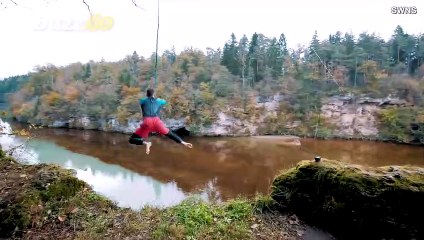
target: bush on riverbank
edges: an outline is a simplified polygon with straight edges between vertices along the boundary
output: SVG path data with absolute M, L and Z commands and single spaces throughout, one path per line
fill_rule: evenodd
M 412 129 L 411 124 L 424 124 L 424 110 L 413 107 L 406 107 L 402 108 L 394 107 L 390 107 L 380 111 L 379 117 L 381 122 L 380 125 L 380 134 L 382 139 L 396 142 L 405 143 L 416 142 L 424 145 L 424 128 L 420 127 L 415 130 Z
M 421 239 L 424 235 L 421 219 L 424 213 L 424 169 L 420 168 L 400 167 L 387 167 L 368 170 L 355 165 L 350 165 L 334 161 L 324 160 L 318 163 L 307 161 L 300 162 L 297 167 L 283 173 L 274 180 L 273 185 L 272 198 L 282 205 L 288 207 L 305 220 L 324 228 L 345 239 L 379 239 L 383 238 L 394 239 Z

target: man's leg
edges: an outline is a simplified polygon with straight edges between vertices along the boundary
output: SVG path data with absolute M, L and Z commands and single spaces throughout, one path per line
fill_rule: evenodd
M 149 120 L 147 120 L 145 119 L 138 129 L 134 132 L 130 138 L 129 142 L 133 144 L 140 145 L 146 145 L 146 154 L 149 154 L 150 152 L 150 148 L 152 144 L 152 143 L 144 140 L 148 138 L 148 137 L 150 130 L 149 124 Z
M 139 145 L 143 145 L 144 143 L 144 139 L 140 136 L 135 133 L 134 133 L 130 136 L 129 141 L 129 143 L 132 144 Z
M 155 122 L 155 129 L 159 134 L 164 135 L 178 143 L 181 144 L 185 145 L 187 147 L 192 148 L 192 144 L 184 141 L 177 135 L 172 131 L 170 129 L 166 128 L 165 124 L 158 118 Z

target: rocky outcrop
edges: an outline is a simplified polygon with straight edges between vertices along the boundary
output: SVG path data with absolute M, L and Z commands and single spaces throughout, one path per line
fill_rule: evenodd
M 341 239 L 424 239 L 424 230 L 421 219 L 424 213 L 424 168 L 419 168 L 394 166 L 375 168 L 366 168 L 337 161 L 323 160 L 319 162 L 307 161 L 300 162 L 296 167 L 289 170 L 276 177 L 272 186 L 272 198 L 279 203 L 281 209 L 293 211 L 305 220 L 322 227 L 332 232 Z
M 390 96 L 383 99 L 377 99 L 366 97 L 355 98 L 354 96 L 335 96 L 324 100 L 321 109 L 322 113 L 330 123 L 336 126 L 334 134 L 336 137 L 347 138 L 365 137 L 366 138 L 378 138 L 379 131 L 378 128 L 378 121 L 376 118 L 377 113 L 385 106 L 389 105 L 402 106 L 406 106 L 408 102 Z
M 377 122 L 375 118 L 375 114 L 379 109 L 378 105 L 369 102 L 355 103 L 350 98 L 334 97 L 324 101 L 321 110 L 324 117 L 332 124 L 336 126 L 334 134 L 339 137 L 352 137 L 356 136 L 377 137 L 378 133 Z
M 248 121 L 244 120 L 237 119 L 225 113 L 222 112 L 218 114 L 218 120 L 210 126 L 205 127 L 201 126 L 198 132 L 198 135 L 205 136 L 247 136 L 256 134 L 257 125 Z
M 104 119 L 96 119 L 95 117 L 85 116 L 79 117 L 73 117 L 67 120 L 55 120 L 51 122 L 46 121 L 42 122 L 37 122 L 37 124 L 54 128 L 66 128 L 77 129 L 98 130 L 108 132 L 132 133 L 140 126 L 141 120 L 139 119 L 128 119 L 125 124 L 121 124 L 118 120 L 114 118 Z M 165 119 L 164 122 L 169 128 L 173 129 L 177 129 L 185 127 L 186 123 L 184 119 Z

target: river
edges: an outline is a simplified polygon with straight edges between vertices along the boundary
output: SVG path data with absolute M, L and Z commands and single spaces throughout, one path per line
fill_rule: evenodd
M 14 156 L 30 163 L 54 163 L 63 167 L 76 170 L 77 177 L 87 182 L 99 193 L 116 202 L 119 206 L 137 209 L 145 205 L 160 206 L 171 206 L 177 204 L 190 195 L 197 195 L 206 200 L 222 201 L 239 196 L 252 197 L 257 193 L 268 194 L 274 177 L 281 171 L 295 166 L 300 160 L 313 159 L 316 154 L 322 157 L 368 166 L 407 165 L 424 166 L 424 147 L 363 141 L 301 139 L 301 146 L 282 146 L 277 138 L 256 138 L 250 137 L 228 138 L 192 138 L 186 140 L 194 144 L 194 149 L 189 149 L 177 144 L 166 138 L 154 136 L 152 140 L 153 144 L 150 155 L 146 155 L 144 146 L 129 145 L 128 140 L 129 135 L 85 130 L 53 129 L 40 129 L 35 132 L 35 138 L 25 144 L 25 150 Z M 24 140 L 16 136 L 1 135 L 0 144 L 5 148 L 19 144 Z M 19 128 L 20 124 L 11 124 L 12 128 Z

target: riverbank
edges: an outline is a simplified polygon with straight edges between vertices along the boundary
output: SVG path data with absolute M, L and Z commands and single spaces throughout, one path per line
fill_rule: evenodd
M 0 235 L 9 239 L 44 239 L 54 235 L 56 239 L 184 239 L 191 237 L 209 239 L 304 239 L 313 236 L 319 237 L 320 233 L 310 227 L 293 214 L 272 211 L 276 203 L 268 197 L 259 197 L 254 200 L 237 199 L 221 203 L 207 203 L 191 198 L 173 207 L 163 208 L 145 207 L 138 211 L 117 207 L 115 203 L 95 193 L 88 184 L 76 178 L 70 170 L 65 170 L 57 166 L 45 164 L 31 165 L 23 165 L 1 152 L 0 161 L 0 175 L 5 177 L 0 183 Z M 323 239 L 331 239 L 328 234 L 324 234 Z
M 376 136 L 369 137 L 365 136 L 349 136 L 345 135 L 323 136 L 315 136 L 312 134 L 302 134 L 294 132 L 291 132 L 287 134 L 259 134 L 221 133 L 214 134 L 212 133 L 205 134 L 193 132 L 188 129 L 183 125 L 177 125 L 170 125 L 170 129 L 174 130 L 177 134 L 183 138 L 190 136 L 191 137 L 211 138 L 220 137 L 225 137 L 236 138 L 243 137 L 266 138 L 270 137 L 282 140 L 282 144 L 287 145 L 300 145 L 299 140 L 302 139 L 308 139 L 312 138 L 320 140 L 365 141 L 387 143 L 391 143 L 403 145 L 424 146 L 424 143 L 418 142 L 405 142 L 388 139 Z M 69 125 L 63 123 L 59 124 L 36 124 L 34 125 L 41 128 L 54 129 L 86 130 L 110 133 L 117 133 L 129 135 L 133 133 L 139 124 L 134 122 L 132 128 L 125 128 L 125 130 L 116 130 L 97 128 L 79 126 L 69 127 Z M 10 118 L 4 118 L 5 121 L 14 125 L 18 125 L 18 128 L 26 128 L 33 123 L 21 122 L 16 119 Z M 169 120 L 166 122 L 174 122 Z
M 207 125 L 191 123 L 185 118 L 175 118 L 171 116 L 164 116 L 163 120 L 166 126 L 175 131 L 181 136 L 210 137 L 231 137 L 264 136 L 272 135 L 277 136 L 291 135 L 301 138 L 311 138 L 331 140 L 341 139 L 346 140 L 360 140 L 386 142 L 424 146 L 424 113 L 421 108 L 409 106 L 406 102 L 396 98 L 389 97 L 380 99 L 355 96 L 337 96 L 328 97 L 322 100 L 320 111 L 312 114 L 310 120 L 300 120 L 284 107 L 283 96 L 277 94 L 267 101 L 257 101 L 254 106 L 256 113 L 250 117 L 244 115 L 242 110 L 230 106 L 226 109 L 217 113 L 215 119 Z M 115 133 L 132 134 L 139 126 L 140 122 L 139 118 L 130 117 L 124 121 L 112 116 L 105 118 L 87 115 L 75 116 L 68 118 L 62 118 L 59 113 L 49 117 L 22 118 L 9 112 L 7 116 L 17 122 L 26 124 L 30 123 L 41 127 L 89 130 L 95 130 Z

